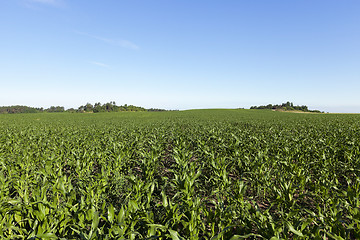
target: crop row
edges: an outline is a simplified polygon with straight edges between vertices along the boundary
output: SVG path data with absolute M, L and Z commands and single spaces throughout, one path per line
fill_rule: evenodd
M 329 115 L 276 113 L 264 111 L 228 110 L 199 111 L 152 113 L 114 113 L 92 115 L 56 114 L 43 114 L 4 116 L 0 118 L 0 237 L 4 239 L 217 239 L 360 239 L 360 118 L 356 115 Z

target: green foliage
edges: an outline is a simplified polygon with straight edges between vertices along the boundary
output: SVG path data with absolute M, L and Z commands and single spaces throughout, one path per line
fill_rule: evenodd
M 161 112 L 166 111 L 168 110 L 155 108 L 149 108 L 151 109 L 147 109 L 147 111 L 152 112 Z
M 111 102 L 103 104 L 99 103 L 95 103 L 93 106 L 91 103 L 87 103 L 86 105 L 78 107 L 76 110 L 73 108 L 66 110 L 66 112 L 72 112 L 70 113 L 78 112 L 82 113 L 86 112 L 89 113 L 108 112 L 112 112 L 129 111 L 133 112 L 138 111 L 167 111 L 162 109 L 154 109 L 152 108 L 148 110 L 142 107 L 138 107 L 133 105 L 128 105 L 126 104 L 122 106 L 117 106 L 115 102 L 111 100 Z M 9 106 L 5 107 L 0 107 L 0 114 L 25 113 L 38 113 L 45 112 L 52 113 L 61 112 L 65 112 L 65 109 L 63 106 L 52 106 L 46 109 L 40 108 L 35 108 L 24 106 Z
M 272 105 L 272 104 L 257 106 L 251 106 L 250 109 L 266 109 L 279 110 L 292 111 L 296 110 L 298 111 L 311 112 L 322 113 L 318 110 L 309 110 L 307 106 L 306 105 L 298 106 L 294 106 L 293 103 L 288 101 L 288 102 L 280 104 L 281 105 Z
M 63 112 L 65 111 L 64 107 L 60 106 L 52 106 L 49 108 L 44 110 L 47 112 Z
M 297 114 L 267 111 L 237 110 L 192 110 L 194 111 L 80 114 L 65 113 L 0 115 L 0 239 L 234 239 L 360 239 L 360 115 L 312 114 Z
M 99 103 L 99 102 L 94 104 L 94 107 L 92 104 L 88 103 L 86 105 L 82 106 L 79 107 L 77 111 L 80 112 L 92 112 L 96 113 L 101 112 L 111 112 L 130 111 L 146 111 L 146 109 L 144 108 L 126 104 L 118 107 L 114 101 L 111 101 L 111 102 L 103 104 Z
M 25 106 L 15 105 L 17 106 L 1 106 L 0 109 L 0 114 L 5 114 L 22 113 L 36 113 L 41 112 L 44 110 L 41 108 L 36 108 Z

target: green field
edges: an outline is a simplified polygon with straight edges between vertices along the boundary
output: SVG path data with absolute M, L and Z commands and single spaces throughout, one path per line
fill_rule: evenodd
M 130 112 L 85 114 L 55 113 L 0 115 L 0 239 L 243 239 L 360 239 L 360 115 L 334 114 L 303 114 L 257 110 L 192 110 L 173 112 Z

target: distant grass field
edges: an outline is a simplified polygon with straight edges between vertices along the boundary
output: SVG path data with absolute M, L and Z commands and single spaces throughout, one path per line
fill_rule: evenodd
M 350 114 L 303 114 L 262 110 L 191 110 L 174 112 L 129 112 L 88 114 L 66 113 L 18 114 L 0 115 L 0 239 L 245 239 L 360 239 L 360 115 Z

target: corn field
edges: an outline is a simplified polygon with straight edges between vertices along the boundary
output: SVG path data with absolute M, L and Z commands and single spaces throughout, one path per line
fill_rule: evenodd
M 360 239 L 360 115 L 332 114 L 302 114 L 252 110 L 194 110 L 174 112 L 135 112 L 86 114 L 56 113 L 0 115 L 0 239 L 213 239 Z

